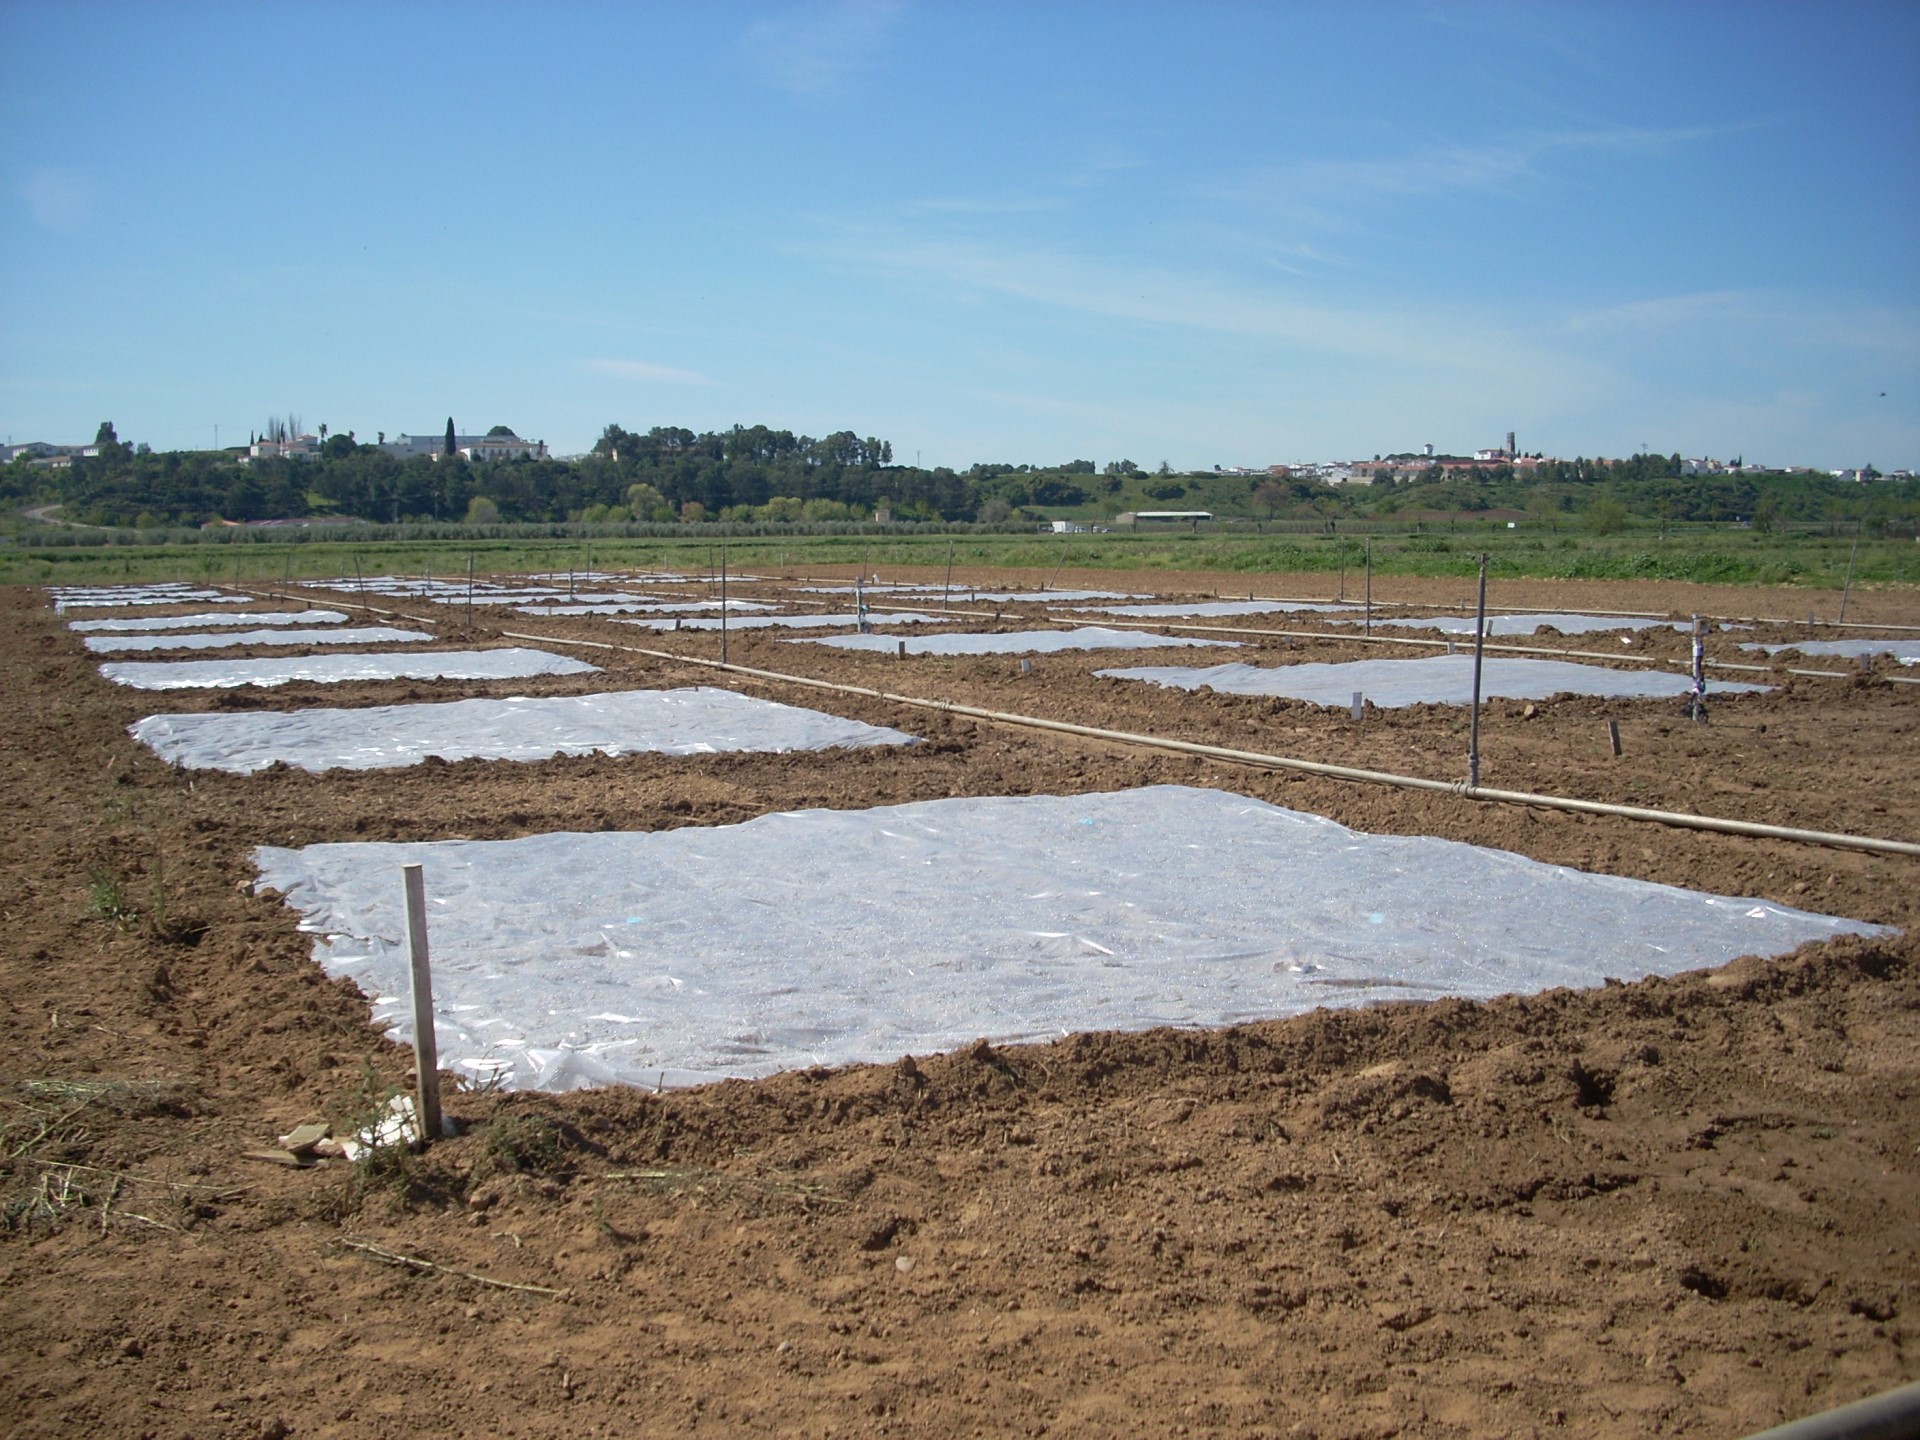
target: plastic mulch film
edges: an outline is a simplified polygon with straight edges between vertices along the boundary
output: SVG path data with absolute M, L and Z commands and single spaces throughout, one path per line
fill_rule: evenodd
M 1848 638 L 1818 641 L 1779 642 L 1765 643 L 1746 642 L 1739 645 L 1742 650 L 1763 652 L 1771 656 L 1791 649 L 1805 656 L 1867 658 L 1879 655 L 1888 655 L 1901 665 L 1920 665 L 1920 638 L 1908 637 L 1895 639 L 1873 638 Z
M 810 613 L 786 615 L 731 617 L 725 622 L 728 629 L 757 628 L 851 628 L 858 625 L 860 618 L 856 613 L 834 614 Z M 716 617 L 659 618 L 623 619 L 617 623 L 633 624 L 657 630 L 720 630 L 723 621 Z M 943 623 L 940 616 L 910 612 L 874 612 L 866 616 L 869 626 L 881 626 Z
M 296 611 L 244 611 L 159 617 L 147 616 L 124 616 L 102 619 L 69 621 L 68 628 L 77 633 L 112 632 L 142 632 L 172 630 L 191 630 L 214 627 L 321 625 L 345 623 L 349 617 L 341 612 L 319 609 Z
M 1504 637 L 1532 635 L 1543 626 L 1563 634 L 1668 628 L 1683 632 L 1691 630 L 1691 622 L 1675 622 L 1633 617 L 1613 617 L 1552 613 L 1507 615 L 1487 616 L 1487 634 Z M 1375 616 L 1372 622 L 1375 626 L 1433 629 L 1445 634 L 1471 636 L 1476 632 L 1476 618 L 1471 615 L 1384 618 Z M 1359 623 L 1350 616 L 1333 623 Z
M 715 688 L 699 687 L 555 697 L 466 700 L 350 709 L 313 708 L 287 712 L 196 713 L 151 715 L 129 728 L 163 760 L 190 768 L 250 773 L 280 762 L 308 771 L 389 768 L 418 764 L 427 758 L 537 761 L 563 754 L 708 754 L 732 751 L 790 751 L 916 743 L 903 732 Z
M 1066 630 L 1044 630 L 998 633 L 953 633 L 905 638 L 859 634 L 790 640 L 784 643 L 831 645 L 847 649 L 895 652 L 903 643 L 908 654 L 973 655 L 1053 652 L 1104 649 L 1132 649 L 1210 647 L 1238 648 L 1239 642 L 1162 636 L 1146 632 L 1089 626 Z
M 98 589 L 57 589 L 53 591 L 56 613 L 87 609 L 172 605 L 186 603 L 219 603 L 230 604 L 251 603 L 254 597 L 228 594 L 215 590 L 178 587 L 110 587 Z
M 1269 667 L 1235 664 L 1205 668 L 1139 667 L 1095 672 L 1102 677 L 1144 681 L 1194 691 L 1203 687 L 1230 694 L 1285 697 L 1328 706 L 1348 706 L 1356 691 L 1379 708 L 1395 708 L 1424 703 L 1468 705 L 1472 698 L 1473 657 L 1464 653 L 1405 659 L 1383 659 L 1336 663 L 1307 663 Z M 1562 693 L 1612 697 L 1679 697 L 1690 693 L 1691 678 L 1678 672 L 1623 670 L 1556 660 L 1483 656 L 1482 698 L 1543 699 Z M 1760 692 L 1769 687 L 1711 680 L 1709 694 Z
M 1429 837 L 1377 836 L 1220 790 L 1167 786 L 1083 796 L 938 800 L 866 810 L 777 812 L 741 824 L 650 833 L 545 834 L 512 840 L 333 844 L 254 851 L 261 885 L 283 892 L 328 974 L 356 981 L 397 1040 L 411 1038 L 401 864 L 424 865 L 441 1063 L 512 1087 L 558 1089 L 615 1082 L 665 1086 L 949 1050 L 983 1036 L 998 1043 L 1041 1040 L 1077 1031 L 1223 1025 L 1382 1001 L 1499 995 L 1674 973 L 1877 927 L 1776 906 L 1541 864 L 1514 854 Z
M 199 633 L 172 633 L 88 635 L 84 642 L 87 650 L 97 653 L 184 649 L 224 649 L 251 646 L 356 645 L 428 642 L 435 637 L 423 632 L 383 626 L 322 630 L 269 629 Z
M 1129 605 L 1089 606 L 1071 607 L 1077 610 L 1129 617 L 1225 617 L 1280 613 L 1344 613 L 1356 611 L 1360 608 L 1349 604 L 1266 600 L 1173 602 Z
M 397 653 L 335 654 L 278 658 L 152 662 L 126 661 L 101 664 L 102 676 L 117 683 L 146 690 L 272 686 L 298 681 L 329 683 L 407 679 L 424 680 L 485 680 L 596 673 L 599 668 L 571 658 L 528 648 L 512 647 L 486 650 Z

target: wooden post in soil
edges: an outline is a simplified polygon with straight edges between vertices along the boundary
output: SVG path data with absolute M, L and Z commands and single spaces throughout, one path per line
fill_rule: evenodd
M 720 573 L 720 618 L 721 640 L 721 664 L 728 664 L 728 640 L 729 636 L 728 613 L 728 560 L 727 547 L 723 544 L 721 550 Z
M 945 581 L 943 587 L 943 595 L 942 612 L 946 613 L 950 607 L 951 584 L 954 555 L 954 541 L 950 536 L 947 560 Z
M 439 1087 L 423 873 L 420 863 L 402 865 L 406 908 L 413 1011 L 417 1111 L 423 1145 L 442 1136 L 442 1121 Z

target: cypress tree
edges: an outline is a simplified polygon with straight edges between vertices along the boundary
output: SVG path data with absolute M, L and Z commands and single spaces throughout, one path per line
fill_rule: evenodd
M 444 454 L 450 457 L 456 452 L 456 433 L 453 419 L 449 417 L 447 421 L 444 446 Z

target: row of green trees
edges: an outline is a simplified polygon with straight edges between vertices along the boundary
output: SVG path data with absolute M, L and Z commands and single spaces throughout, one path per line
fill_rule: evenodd
M 318 516 L 392 523 L 734 522 L 771 524 L 863 520 L 884 508 L 898 521 L 997 522 L 1063 509 L 1091 517 L 1169 504 L 1258 519 L 1414 516 L 1507 510 L 1550 523 L 1583 516 L 1596 528 L 1617 528 L 1630 516 L 1678 522 L 1747 520 L 1758 527 L 1856 516 L 1904 525 L 1920 520 L 1920 481 L 1857 485 L 1822 475 L 1745 472 L 1712 476 L 1685 476 L 1679 455 L 1423 469 L 1399 476 L 1383 463 L 1370 483 L 1332 487 L 1305 476 L 1174 475 L 1164 463 L 1152 474 L 1129 461 L 975 465 L 966 470 L 897 465 L 890 442 L 844 430 L 819 438 L 759 425 L 706 433 L 666 425 L 639 432 L 609 424 L 589 455 L 571 460 L 517 460 L 472 464 L 456 455 L 397 457 L 344 433 L 326 437 L 315 460 L 262 459 L 248 463 L 235 451 L 150 453 L 118 442 L 110 423 L 101 425 L 100 453 L 55 470 L 20 461 L 0 469 L 0 503 L 15 507 L 57 501 L 67 519 L 93 525 L 161 527 Z

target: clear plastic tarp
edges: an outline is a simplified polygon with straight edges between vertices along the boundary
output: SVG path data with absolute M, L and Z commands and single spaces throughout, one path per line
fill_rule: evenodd
M 1072 608 L 1117 616 L 1150 617 L 1223 617 L 1253 615 L 1281 612 L 1293 613 L 1312 612 L 1337 613 L 1356 611 L 1356 606 L 1333 603 L 1263 600 L 1180 602 L 1100 606 L 1077 606 Z
M 264 687 L 299 681 L 330 683 L 407 679 L 428 680 L 486 680 L 598 673 L 597 667 L 571 658 L 529 648 L 514 647 L 471 651 L 336 654 L 274 658 L 154 662 L 132 661 L 102 663 L 101 674 L 115 683 L 146 690 Z
M 742 824 L 651 833 L 545 834 L 516 840 L 330 844 L 254 851 L 261 884 L 283 892 L 328 974 L 355 980 L 398 1040 L 412 1038 L 401 864 L 423 864 L 442 1065 L 513 1087 L 558 1090 L 613 1082 L 664 1086 L 944 1051 L 983 1036 L 1000 1043 L 1039 1040 L 1077 1031 L 1223 1025 L 1380 1001 L 1505 994 L 1680 972 L 1875 927 L 1775 906 L 1545 865 L 1514 854 L 1426 837 L 1374 836 L 1224 791 L 1170 786 L 1081 796 L 937 800 L 861 811 L 812 810 L 767 815 Z
M 426 642 L 434 637 L 424 632 L 385 627 L 361 627 L 357 628 L 304 630 L 271 628 L 248 631 L 219 631 L 208 633 L 177 633 L 88 635 L 83 641 L 90 652 L 101 653 L 153 650 L 238 648 L 247 646 L 346 645 Z
M 517 607 L 520 614 L 550 616 L 570 616 L 632 612 L 686 613 L 726 611 L 730 614 L 775 611 L 781 607 L 770 603 L 736 599 L 691 601 L 681 600 L 649 600 L 632 597 L 605 599 L 588 597 L 581 603 Z
M 970 602 L 1019 603 L 1052 604 L 1084 600 L 1149 601 L 1152 596 L 1135 593 L 1094 590 L 1047 590 L 1041 591 L 966 592 Z M 916 598 L 943 593 L 940 587 L 930 587 L 922 585 L 908 589 Z M 950 593 L 957 596 L 960 592 L 956 589 Z
M 1681 631 L 1691 630 L 1691 622 L 1674 622 L 1644 618 L 1544 613 L 1491 615 L 1487 617 L 1487 633 L 1496 636 L 1532 636 L 1540 627 L 1549 627 L 1563 634 L 1570 634 L 1669 627 Z M 1383 618 L 1376 615 L 1371 622 L 1377 626 L 1435 629 L 1447 634 L 1473 636 L 1476 628 L 1475 616 L 1465 615 Z M 1359 623 L 1348 617 L 1334 623 Z
M 1744 642 L 1739 646 L 1742 650 L 1763 652 L 1771 656 L 1792 649 L 1805 656 L 1821 656 L 1855 658 L 1889 655 L 1902 665 L 1920 665 L 1920 637 L 1898 639 L 1872 638 L 1848 638 L 1828 640 L 1775 643 Z
M 1473 657 L 1468 654 L 1331 663 L 1314 662 L 1274 667 L 1228 664 L 1208 668 L 1142 667 L 1098 671 L 1100 677 L 1143 681 L 1192 691 L 1204 687 L 1230 694 L 1285 697 L 1327 706 L 1349 706 L 1356 691 L 1379 708 L 1396 708 L 1423 703 L 1468 705 L 1472 697 Z M 1561 693 L 1617 698 L 1685 696 L 1692 689 L 1689 676 L 1670 672 L 1623 670 L 1556 660 L 1483 656 L 1482 698 L 1543 699 Z M 1763 691 L 1769 687 L 1715 680 L 1708 683 L 1709 695 Z
M 175 586 L 128 586 L 95 588 L 73 587 L 57 587 L 52 590 L 56 613 L 65 613 L 70 610 L 140 606 L 156 606 L 189 603 L 251 603 L 252 597 L 226 594 L 216 590 Z
M 69 621 L 68 628 L 77 633 L 108 632 L 140 632 L 174 630 L 193 630 L 206 627 L 239 627 L 246 626 L 334 624 L 347 622 L 348 616 L 341 612 L 319 609 L 295 611 L 247 611 L 202 613 L 180 616 L 121 616 L 101 619 Z
M 310 771 L 389 768 L 416 765 L 431 755 L 449 761 L 471 758 L 533 762 L 558 755 L 660 753 L 684 755 L 740 751 L 776 752 L 915 743 L 915 738 L 899 731 L 710 687 L 553 697 L 467 700 L 352 709 L 312 708 L 289 712 L 165 714 L 144 718 L 129 729 L 165 761 L 191 768 L 250 773 L 279 762 Z
M 783 643 L 831 645 L 848 649 L 896 652 L 903 643 L 909 654 L 966 655 L 1052 652 L 1101 649 L 1137 649 L 1179 647 L 1236 647 L 1240 642 L 1161 636 L 1146 632 L 1090 626 L 1072 629 L 978 634 L 956 633 L 904 638 L 861 634 L 797 639 Z
M 814 613 L 766 616 L 747 616 L 727 619 L 727 629 L 776 627 L 787 628 L 828 628 L 857 626 L 860 618 L 856 613 L 834 614 Z M 720 630 L 723 621 L 716 617 L 694 618 L 667 618 L 625 619 L 618 622 L 660 630 Z M 875 626 L 942 623 L 940 617 L 912 612 L 876 612 L 868 613 L 867 624 Z

